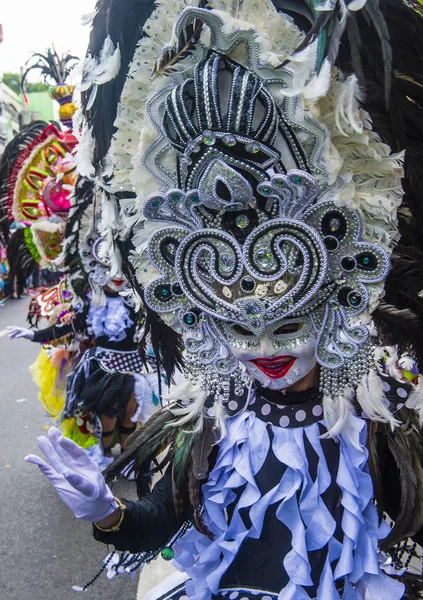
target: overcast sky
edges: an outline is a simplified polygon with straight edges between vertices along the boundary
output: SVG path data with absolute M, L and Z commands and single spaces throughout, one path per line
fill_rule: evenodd
M 0 45 L 0 73 L 7 72 L 18 72 L 33 51 L 42 52 L 54 42 L 57 51 L 67 51 L 82 58 L 85 54 L 88 43 L 89 25 L 81 26 L 81 16 L 93 12 L 97 0 L 0 0 L 0 22 L 3 27 L 3 41 Z

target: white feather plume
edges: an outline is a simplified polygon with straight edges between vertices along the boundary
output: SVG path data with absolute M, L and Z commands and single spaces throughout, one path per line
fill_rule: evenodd
M 77 168 L 79 175 L 90 178 L 94 176 L 95 172 L 93 164 L 93 160 L 95 145 L 95 141 L 92 133 L 92 129 L 85 125 L 77 149 L 76 157 L 75 157 Z
M 382 386 L 382 382 L 376 370 L 372 369 L 369 373 L 364 376 L 357 388 L 357 399 L 362 409 L 369 419 L 382 422 L 389 423 L 393 431 L 401 422 L 394 418 L 389 408 L 389 402 L 386 398 Z
M 89 98 L 86 106 L 86 110 L 90 110 L 95 100 L 97 92 L 99 86 L 104 84 L 114 79 L 119 73 L 121 62 L 121 57 L 119 45 L 115 48 L 110 36 L 106 37 L 98 59 L 89 54 L 83 62 L 82 73 L 82 80 L 79 88 L 81 92 L 85 92 L 91 90 Z
M 345 81 L 338 99 L 335 109 L 335 120 L 336 126 L 341 134 L 347 137 L 349 135 L 343 127 L 344 123 L 348 126 L 349 130 L 352 130 L 359 134 L 361 134 L 363 130 L 363 123 L 360 118 L 358 107 L 358 103 L 361 101 L 363 96 L 359 87 L 357 79 L 355 75 L 350 75 Z
M 351 417 L 355 416 L 352 403 L 355 395 L 354 389 L 350 386 L 345 386 L 343 390 L 336 396 L 332 397 L 326 394 L 323 397 L 323 407 L 325 423 L 328 429 L 327 433 L 322 435 L 322 438 L 337 438 L 342 432 L 356 448 L 357 446 L 355 436 L 352 434 L 356 426 L 356 420 Z

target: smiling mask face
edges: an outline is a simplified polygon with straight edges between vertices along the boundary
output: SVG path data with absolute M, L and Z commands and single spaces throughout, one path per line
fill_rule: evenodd
M 317 363 L 315 356 L 316 338 L 312 331 L 310 321 L 302 319 L 302 321 L 290 320 L 284 320 L 267 329 L 261 337 L 255 336 L 247 330 L 236 325 L 229 326 L 229 336 L 233 354 L 246 368 L 249 374 L 263 386 L 275 390 L 282 390 L 291 386 L 310 373 Z

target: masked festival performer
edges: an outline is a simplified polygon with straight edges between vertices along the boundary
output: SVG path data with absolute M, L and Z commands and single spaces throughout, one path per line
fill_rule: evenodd
M 119 433 L 121 445 L 125 449 L 127 437 L 135 431 L 137 421 L 145 422 L 158 407 L 159 398 L 156 373 L 146 373 L 143 361 L 138 349 L 140 334 L 140 326 L 137 312 L 132 303 L 124 299 L 119 293 L 125 289 L 126 279 L 122 276 L 111 278 L 110 273 L 110 263 L 98 254 L 101 239 L 94 229 L 83 239 L 82 256 L 90 287 L 85 296 L 85 302 L 78 302 L 78 298 L 60 313 L 58 323 L 44 329 L 32 330 L 14 326 L 8 327 L 10 339 L 24 338 L 40 344 L 66 347 L 68 343 L 83 343 L 88 348 L 74 369 L 67 377 L 66 402 L 60 416 L 61 422 L 74 418 L 82 433 L 88 431 L 100 441 L 102 451 L 99 455 L 94 446 L 88 447 L 88 453 L 103 469 L 114 460 L 111 452 L 115 434 Z
M 77 141 L 71 130 L 72 116 L 76 110 L 72 97 L 74 86 L 68 84 L 69 72 L 77 59 L 69 54 L 61 56 L 49 48 L 45 54 L 37 53 L 31 57 L 21 81 L 21 87 L 25 98 L 25 83 L 27 75 L 40 70 L 45 84 L 50 86 L 49 95 L 59 103 L 59 122 L 36 121 L 23 128 L 7 146 L 0 163 L 0 222 L 8 240 L 8 254 L 10 262 L 10 280 L 16 297 L 20 297 L 29 275 L 40 268 L 56 273 L 65 269 L 71 274 L 63 257 L 63 243 L 65 235 L 69 238 L 67 224 L 75 191 L 76 177 L 74 150 Z M 72 340 L 67 344 L 44 347 L 30 370 L 39 389 L 39 398 L 50 417 L 56 419 L 63 409 L 66 377 L 80 359 L 81 343 Z M 47 317 L 52 325 L 59 315 L 68 309 L 73 293 L 63 278 L 61 283 L 31 299 L 28 317 L 31 326 L 35 326 L 40 318 Z M 82 445 L 95 443 L 95 439 L 80 430 L 73 419 L 63 421 L 61 427 L 66 434 Z M 15 222 L 19 228 L 9 238 L 9 224 Z M 92 192 L 88 200 L 92 203 Z
M 71 206 L 66 219 L 65 236 L 66 241 L 60 255 L 55 262 L 61 265 L 61 270 L 65 272 L 58 285 L 45 290 L 31 299 L 27 320 L 32 328 L 40 329 L 40 322 L 44 319 L 48 319 L 48 326 L 54 325 L 62 319 L 67 319 L 72 311 L 72 303 L 77 301 L 82 303 L 89 289 L 88 275 L 85 270 L 81 254 L 84 239 L 92 227 L 92 220 L 94 196 L 92 183 L 80 177 L 77 182 L 71 200 Z M 90 336 L 65 336 L 44 345 L 36 360 L 29 368 L 35 383 L 39 389 L 39 399 L 47 414 L 56 421 L 60 420 L 60 428 L 64 435 L 85 449 L 97 445 L 98 441 L 87 429 L 85 420 L 79 417 L 60 418 L 65 405 L 67 377 L 76 367 L 91 343 Z
M 145 303 L 184 339 L 186 375 L 198 386 L 158 413 L 133 436 L 129 448 L 107 472 L 111 477 L 133 460 L 141 497 L 138 502 L 116 500 L 102 477 L 78 449 L 55 429 L 38 441 L 50 464 L 33 454 L 26 459 L 39 467 L 77 517 L 94 522 L 94 538 L 131 554 L 108 562 L 116 571 L 141 565 L 161 552 L 181 570 L 180 582 L 170 591 L 164 587 L 151 596 L 171 599 L 354 600 L 416 598 L 421 580 L 412 581 L 401 562 L 407 538 L 421 541 L 423 481 L 420 423 L 423 416 L 421 389 L 398 375 L 399 356 L 407 348 L 422 371 L 422 280 L 421 191 L 423 22 L 418 4 L 389 0 L 315 3 L 309 0 L 233 2 L 210 0 L 206 7 L 164 0 L 144 23 L 142 39 L 138 40 L 136 18 L 145 18 L 145 3 L 103 1 L 95 18 L 87 68 L 108 68 L 99 37 L 110 56 L 119 43 L 121 67 L 87 91 L 86 135 L 95 141 L 95 153 L 85 157 L 106 191 L 103 208 L 114 216 L 102 224 L 135 288 L 144 288 Z M 150 494 L 143 488 L 152 461 L 167 448 L 163 477 Z

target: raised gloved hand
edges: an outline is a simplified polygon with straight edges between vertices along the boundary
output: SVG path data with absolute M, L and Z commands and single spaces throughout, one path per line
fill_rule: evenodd
M 51 428 L 46 436 L 38 437 L 38 445 L 48 460 L 49 464 L 36 455 L 31 454 L 25 457 L 26 461 L 38 465 L 42 473 L 46 476 L 56 489 L 59 495 L 77 518 L 92 522 L 97 522 L 101 521 L 113 513 L 118 506 L 117 502 L 97 466 L 89 459 L 84 450 L 70 440 L 62 436 L 61 432 L 56 428 Z
M 25 328 L 14 326 L 9 326 L 5 328 L 10 331 L 8 335 L 9 339 L 15 339 L 22 338 L 32 340 L 34 337 L 34 331 Z

